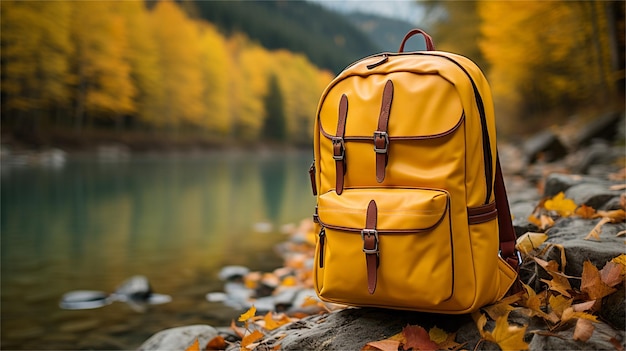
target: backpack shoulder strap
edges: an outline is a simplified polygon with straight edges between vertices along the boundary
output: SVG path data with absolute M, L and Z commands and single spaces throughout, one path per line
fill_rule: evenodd
M 518 274 L 521 262 L 521 257 L 515 246 L 516 244 L 516 234 L 512 223 L 510 209 L 498 155 L 496 154 L 496 165 L 494 185 L 495 198 L 498 218 L 499 229 L 500 255 Z M 518 277 L 512 288 L 512 292 L 516 292 L 521 290 L 521 285 Z

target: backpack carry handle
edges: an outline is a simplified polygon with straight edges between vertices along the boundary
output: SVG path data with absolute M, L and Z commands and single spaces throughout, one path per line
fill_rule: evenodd
M 407 40 L 414 35 L 419 34 L 421 34 L 424 38 L 426 45 L 426 49 L 429 51 L 434 51 L 435 49 L 434 44 L 432 39 L 427 33 L 420 29 L 413 29 L 407 33 L 402 41 L 398 52 L 402 53 L 403 51 L 404 53 L 404 48 Z

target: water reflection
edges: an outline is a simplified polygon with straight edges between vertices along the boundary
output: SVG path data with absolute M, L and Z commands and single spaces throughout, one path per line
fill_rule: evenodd
M 307 173 L 310 156 L 309 152 L 286 154 L 253 154 L 233 153 L 186 157 L 134 157 L 125 162 L 104 163 L 89 159 L 69 160 L 62 169 L 22 168 L 3 171 L 1 181 L 1 287 L 2 349 L 73 349 L 72 335 L 82 335 L 81 345 L 90 348 L 116 348 L 113 341 L 127 340 L 125 346 L 136 347 L 132 342 L 143 340 L 156 330 L 193 321 L 208 323 L 207 318 L 216 307 L 203 302 L 204 294 L 220 286 L 216 279 L 217 272 L 222 265 L 239 264 L 267 271 L 281 264 L 272 247 L 284 237 L 275 230 L 269 233 L 255 233 L 252 229 L 256 222 L 269 222 L 276 228 L 288 223 L 295 223 L 311 214 L 313 203 Z M 85 289 L 110 291 L 126 278 L 136 274 L 146 275 L 157 291 L 171 295 L 174 301 L 167 307 L 159 306 L 148 311 L 150 321 L 118 306 L 111 306 L 95 311 L 59 311 L 57 306 L 60 296 L 68 290 Z M 133 327 L 126 330 L 120 327 L 120 318 Z M 83 339 L 90 333 L 99 343 Z M 78 326 L 72 325 L 78 317 L 85 319 Z M 106 329 L 118 330 L 115 335 L 107 334 Z M 71 332 L 83 328 L 80 334 Z

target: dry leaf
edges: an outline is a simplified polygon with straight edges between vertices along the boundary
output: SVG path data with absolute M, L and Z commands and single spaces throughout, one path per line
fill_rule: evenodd
M 595 322 L 597 322 L 597 317 L 591 314 L 583 312 L 576 312 L 573 307 L 570 307 L 565 310 L 564 310 L 562 315 L 561 318 L 561 322 L 564 323 L 574 319 L 584 319 L 589 320 Z
M 243 322 L 247 321 L 253 317 L 254 317 L 256 312 L 256 308 L 253 304 L 253 306 L 251 306 L 249 310 L 244 313 L 240 315 L 238 321 Z
M 261 331 L 257 330 L 255 330 L 251 333 L 243 337 L 241 343 L 241 347 L 244 348 L 262 338 L 264 335 Z
M 616 237 L 625 236 L 626 234 L 626 230 L 623 230 L 619 232 L 615 235 Z
M 516 246 L 518 250 L 525 254 L 529 254 L 543 244 L 548 237 L 545 233 L 537 233 L 529 232 L 524 234 L 517 239 Z
M 622 269 L 621 273 L 622 275 L 626 275 L 626 254 L 621 254 L 621 255 L 614 258 L 609 262 L 620 264 Z
M 511 325 L 508 322 L 508 314 L 496 319 L 495 327 L 492 332 L 484 332 L 487 336 L 486 340 L 494 342 L 498 344 L 502 350 L 528 350 L 528 344 L 524 341 L 524 337 L 526 330 L 526 326 L 522 327 Z
M 434 342 L 439 345 L 444 342 L 448 340 L 449 336 L 449 334 L 443 330 L 435 326 L 435 327 L 431 328 L 428 333 L 429 335 L 430 340 Z
M 585 219 L 590 219 L 594 218 L 598 215 L 597 214 L 595 209 L 589 206 L 583 205 L 576 209 L 575 214 Z
M 596 302 L 596 300 L 592 300 L 586 302 L 575 304 L 571 306 L 575 312 L 582 312 L 592 309 Z
M 490 318 L 494 320 L 504 315 L 508 315 L 510 311 L 514 310 L 514 307 L 510 305 L 514 303 L 521 299 L 521 294 L 519 293 L 514 295 L 509 296 L 499 301 L 495 304 L 490 305 L 483 308 Z
M 587 294 L 591 300 L 597 300 L 602 298 L 616 291 L 617 290 L 609 286 L 602 281 L 600 273 L 596 267 L 588 260 L 583 262 L 583 268 L 581 286 L 581 291 L 587 293 Z
M 609 261 L 605 265 L 600 271 L 600 275 L 601 279 L 608 287 L 613 287 L 624 281 L 623 280 L 623 274 L 622 272 L 623 266 L 615 262 Z
M 198 338 L 196 337 L 194 341 L 185 351 L 200 351 L 200 348 Z
M 589 240 L 592 238 L 597 240 L 600 241 L 600 236 L 602 228 L 603 225 L 612 221 L 609 217 L 603 217 L 594 227 L 584 239 L 585 240 Z
M 282 314 L 281 318 L 277 320 L 273 318 L 273 314 L 272 312 L 268 312 L 264 317 L 264 328 L 267 330 L 273 330 L 277 328 L 290 322 L 291 320 L 286 315 Z
M 405 351 L 412 348 L 418 350 L 425 351 L 430 350 L 434 351 L 438 350 L 438 345 L 433 342 L 430 338 L 428 333 L 425 329 L 420 326 L 416 325 L 412 326 L 408 325 L 403 328 L 402 332 L 406 340 L 404 347 Z
M 243 328 L 239 327 L 235 324 L 234 320 L 231 320 L 231 324 L 230 327 L 235 333 L 239 338 L 243 338 L 244 335 L 246 330 Z
M 399 346 L 401 345 L 400 341 L 395 340 L 385 339 L 386 340 L 375 341 L 367 343 L 360 351 L 398 351 Z
M 545 210 L 555 211 L 562 217 L 566 217 L 571 216 L 574 212 L 576 210 L 577 206 L 573 200 L 565 198 L 564 192 L 560 192 L 560 193 L 556 195 L 552 198 L 545 201 L 544 206 Z
M 552 272 L 556 273 L 560 271 L 559 270 L 558 264 L 556 261 L 552 260 L 548 262 L 544 260 L 537 257 L 533 257 L 534 261 L 536 262 L 549 273 Z
M 619 210 L 603 211 L 598 211 L 598 215 L 604 218 L 609 218 L 612 224 L 613 223 L 620 223 L 626 221 L 626 211 L 625 211 L 621 209 L 617 209 Z
M 616 351 L 624 351 L 624 347 L 621 342 L 622 341 L 617 340 L 615 337 L 611 337 L 609 340 L 610 343 L 615 347 Z
M 577 319 L 576 325 L 573 336 L 574 340 L 586 342 L 590 339 L 593 333 L 595 328 L 590 320 L 584 319 Z
M 209 341 L 206 346 L 204 350 L 208 351 L 221 350 L 225 350 L 227 346 L 225 339 L 222 336 L 218 335 Z
M 551 296 L 549 299 L 549 305 L 552 311 L 553 312 L 560 318 L 565 310 L 571 307 L 572 301 L 572 299 L 568 299 L 560 295 L 555 295 L 557 296 Z

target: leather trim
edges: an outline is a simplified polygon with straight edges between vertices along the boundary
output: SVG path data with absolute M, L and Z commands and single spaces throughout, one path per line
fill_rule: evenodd
M 385 85 L 382 100 L 378 123 L 377 131 L 375 132 L 373 137 L 374 147 L 376 154 L 376 178 L 378 183 L 382 183 L 385 177 L 386 167 L 388 159 L 389 138 L 387 132 L 388 125 L 391 107 L 393 99 L 394 86 L 392 81 L 388 80 Z
M 368 205 L 366 219 L 365 230 L 363 230 L 361 235 L 363 239 L 363 251 L 365 252 L 366 266 L 368 281 L 368 293 L 373 295 L 377 284 L 377 271 L 379 260 L 378 248 L 379 244 L 378 234 L 376 233 L 377 217 L 377 206 L 375 201 L 371 200 Z
M 468 218 L 468 222 L 470 225 L 474 224 L 478 224 L 487 222 L 497 218 L 498 214 L 496 207 L 496 203 L 493 202 L 486 205 L 482 205 L 477 207 L 467 208 Z
M 337 194 L 341 194 L 343 192 L 344 184 L 344 177 L 346 170 L 344 137 L 346 124 L 348 105 L 347 97 L 344 93 L 341 97 L 339 107 L 339 114 L 336 135 L 333 139 L 333 156 L 335 160 L 336 168 L 335 166 L 336 174 L 336 190 Z

